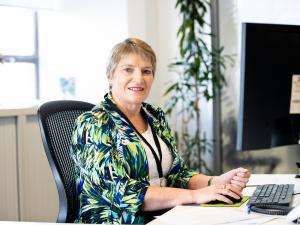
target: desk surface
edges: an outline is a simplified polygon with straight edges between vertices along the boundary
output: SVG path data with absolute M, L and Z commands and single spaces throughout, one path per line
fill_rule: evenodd
M 272 216 L 251 212 L 249 215 L 247 212 L 247 207 L 245 202 L 242 206 L 238 207 L 214 207 L 192 206 L 178 206 L 172 209 L 166 213 L 154 220 L 147 224 L 150 225 L 181 225 L 183 224 L 188 225 L 201 224 L 212 225 L 227 224 L 225 225 L 234 224 L 271 224 L 273 225 L 292 224 L 285 221 L 285 216 Z M 251 195 L 255 189 L 255 185 L 265 184 L 272 183 L 278 184 L 285 183 L 291 183 L 295 184 L 295 188 L 294 193 L 300 193 L 300 179 L 295 179 L 295 174 L 274 174 L 270 175 L 258 174 L 253 174 L 247 186 L 242 193 L 245 195 Z M 294 206 L 300 203 L 300 196 L 296 195 L 293 198 L 292 205 Z

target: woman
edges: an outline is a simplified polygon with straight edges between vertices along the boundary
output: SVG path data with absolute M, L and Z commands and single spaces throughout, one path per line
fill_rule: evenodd
M 143 212 L 170 208 L 178 205 L 192 203 L 198 204 L 216 200 L 232 203 L 230 196 L 238 200 L 242 195 L 242 190 L 248 181 L 250 174 L 247 169 L 239 168 L 228 172 L 220 176 L 208 176 L 197 173 L 185 167 L 178 153 L 163 111 L 159 107 L 144 103 L 150 92 L 156 68 L 156 58 L 155 54 L 149 45 L 138 39 L 130 38 L 116 45 L 112 50 L 107 69 L 107 76 L 110 88 L 110 92 L 105 96 L 105 100 L 96 106 L 92 110 L 81 115 L 78 119 L 73 133 L 72 144 L 72 155 L 76 165 L 79 199 L 80 205 L 78 218 L 76 222 L 89 223 L 114 223 L 139 224 L 144 223 Z

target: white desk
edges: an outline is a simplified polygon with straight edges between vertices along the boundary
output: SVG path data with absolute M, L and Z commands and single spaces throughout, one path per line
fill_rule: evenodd
M 285 221 L 285 216 L 272 216 L 251 212 L 249 215 L 247 212 L 247 207 L 245 202 L 242 206 L 238 207 L 214 207 L 192 206 L 178 206 L 147 224 L 150 225 L 196 225 L 203 224 L 207 225 L 234 224 L 271 224 L 275 225 L 292 224 Z M 300 193 L 300 179 L 294 179 L 295 174 L 278 174 L 270 175 L 256 174 L 251 176 L 251 178 L 247 186 L 242 193 L 245 195 L 251 195 L 255 189 L 254 185 L 273 183 L 277 184 L 286 183 L 295 183 L 295 188 L 294 193 Z M 300 203 L 300 195 L 294 195 L 292 205 L 294 206 Z

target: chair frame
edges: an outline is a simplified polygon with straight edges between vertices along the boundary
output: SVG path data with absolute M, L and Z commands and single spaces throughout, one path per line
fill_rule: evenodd
M 84 111 L 82 112 L 91 110 L 95 106 L 92 104 L 87 102 L 71 100 L 60 100 L 54 101 L 47 102 L 42 105 L 38 108 L 38 120 L 45 152 L 56 184 L 59 198 L 59 210 L 57 220 L 58 223 L 73 223 L 75 218 L 70 218 L 70 206 L 68 205 L 68 201 L 64 182 L 63 181 L 63 176 L 58 163 L 56 156 L 54 152 L 52 143 L 49 143 L 50 137 L 49 131 L 47 125 L 47 121 L 48 117 L 57 113 L 75 110 Z M 67 148 L 66 151 L 70 151 Z M 75 126 L 75 120 L 74 123 Z

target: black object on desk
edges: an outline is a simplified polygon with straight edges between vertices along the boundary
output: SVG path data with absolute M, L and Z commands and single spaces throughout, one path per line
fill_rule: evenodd
M 241 203 L 242 199 L 243 198 L 236 199 L 228 195 L 229 196 L 226 195 L 225 197 L 229 199 L 233 202 L 233 204 L 237 203 Z M 220 203 L 225 204 L 229 204 L 227 203 L 219 200 L 215 200 L 207 203 L 205 204 L 218 204 Z
M 298 172 L 295 177 L 296 178 L 300 178 L 300 162 L 296 162 L 297 168 L 298 168 Z

